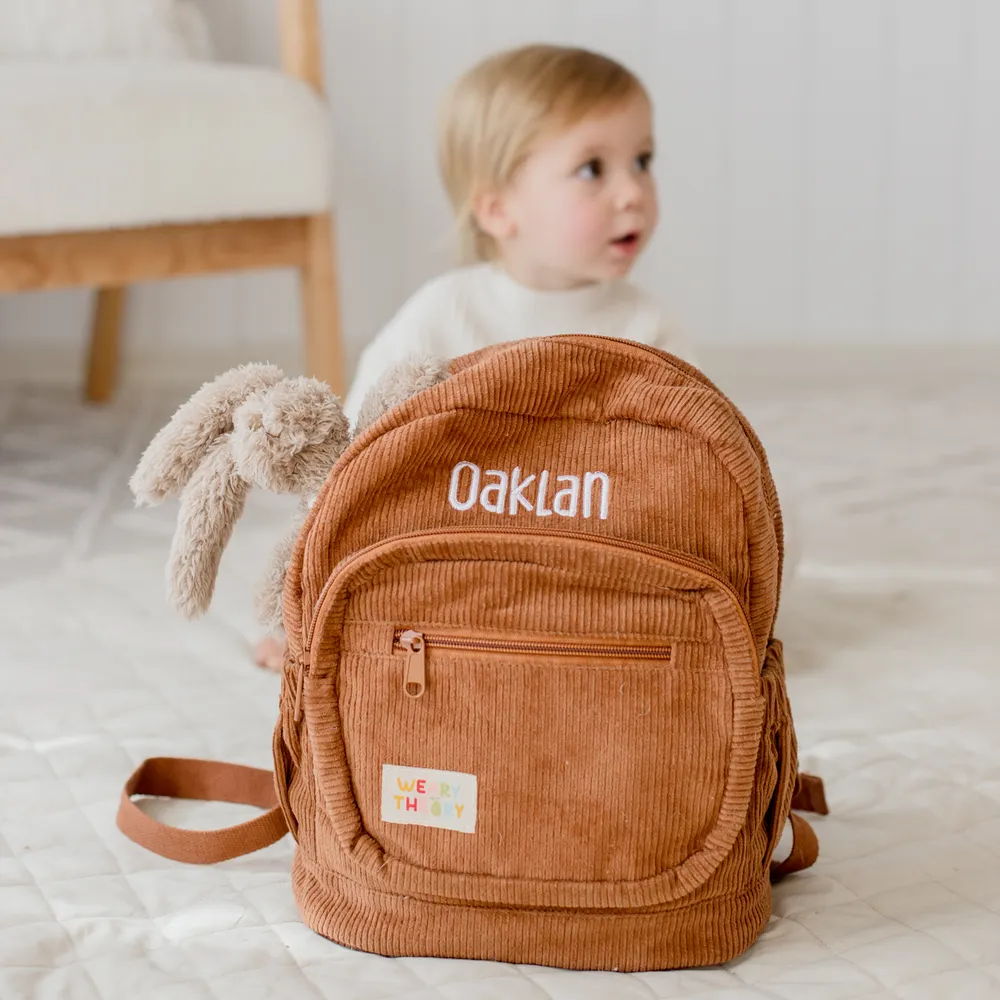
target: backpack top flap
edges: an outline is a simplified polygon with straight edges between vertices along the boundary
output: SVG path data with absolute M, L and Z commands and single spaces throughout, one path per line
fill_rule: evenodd
M 739 595 L 751 625 L 761 663 L 777 610 L 782 558 L 780 509 L 762 446 L 735 406 L 704 375 L 670 355 L 643 345 L 585 334 L 512 341 L 455 359 L 451 377 L 387 412 L 354 441 L 334 466 L 303 528 L 285 581 L 285 623 L 291 654 L 298 655 L 324 586 L 341 559 L 392 536 L 428 530 L 525 528 L 582 531 L 651 545 L 709 562 Z

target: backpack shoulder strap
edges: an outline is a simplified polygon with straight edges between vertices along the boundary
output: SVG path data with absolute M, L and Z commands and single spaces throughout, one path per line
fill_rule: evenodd
M 272 772 L 237 764 L 194 759 L 159 757 L 146 759 L 129 778 L 123 790 L 116 819 L 119 830 L 134 842 L 161 856 L 181 862 L 206 864 L 227 860 L 253 852 L 276 842 L 289 831 L 278 802 Z M 249 821 L 219 830 L 192 830 L 175 827 L 159 822 L 140 809 L 131 796 L 140 794 L 198 800 L 228 802 L 255 806 L 269 811 Z
M 819 853 L 818 839 L 811 825 L 796 812 L 791 812 L 789 816 L 793 831 L 793 848 L 791 854 L 781 863 L 772 862 L 770 872 L 771 881 L 775 882 L 790 874 L 809 868 L 817 861 Z M 829 811 L 826 800 L 823 782 L 819 777 L 800 771 L 796 778 L 795 787 L 791 804 L 792 809 L 804 811 L 826 816 Z

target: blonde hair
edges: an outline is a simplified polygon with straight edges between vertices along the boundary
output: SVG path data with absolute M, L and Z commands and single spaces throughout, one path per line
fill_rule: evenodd
M 609 57 L 585 49 L 537 44 L 501 52 L 483 61 L 461 76 L 446 94 L 439 111 L 438 134 L 438 158 L 441 177 L 454 210 L 464 261 L 491 260 L 497 252 L 493 239 L 479 228 L 474 215 L 475 198 L 483 191 L 501 190 L 511 183 L 538 136 L 546 129 L 571 127 L 589 114 L 618 104 L 637 93 L 649 97 L 640 80 L 624 66 Z

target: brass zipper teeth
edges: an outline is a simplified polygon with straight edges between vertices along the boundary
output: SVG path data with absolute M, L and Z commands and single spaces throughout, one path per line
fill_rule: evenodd
M 626 656 L 667 660 L 671 660 L 671 646 L 588 645 L 531 641 L 477 639 L 421 633 L 427 646 L 475 651 L 549 655 Z M 400 630 L 395 633 L 394 641 L 398 648 L 407 648 L 399 642 L 404 631 Z

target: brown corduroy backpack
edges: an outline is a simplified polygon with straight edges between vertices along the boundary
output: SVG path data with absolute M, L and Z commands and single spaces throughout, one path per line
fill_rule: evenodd
M 144 762 L 125 789 L 118 823 L 131 837 L 172 858 L 204 862 L 233 857 L 292 833 L 298 844 L 291 875 L 300 912 L 310 928 L 346 946 L 376 953 L 488 959 L 586 969 L 648 970 L 716 964 L 737 956 L 756 940 L 771 916 L 771 880 L 813 864 L 818 849 L 811 829 L 792 808 L 825 812 L 820 779 L 800 774 L 779 641 L 773 635 L 781 579 L 782 531 L 777 497 L 761 444 L 741 414 L 703 375 L 670 355 L 630 342 L 578 334 L 510 342 L 456 359 L 446 380 L 393 408 L 359 435 L 335 464 L 299 537 L 285 585 L 284 617 L 288 643 L 274 743 L 275 774 L 233 765 L 159 758 Z M 273 810 L 226 831 L 186 831 L 158 824 L 130 800 L 136 792 L 249 802 Z M 796 834 L 792 857 L 776 866 L 770 859 L 790 815 Z

